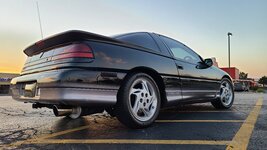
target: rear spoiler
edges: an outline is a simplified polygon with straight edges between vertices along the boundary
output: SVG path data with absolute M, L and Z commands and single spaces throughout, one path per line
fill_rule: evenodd
M 61 33 L 55 35 L 44 39 L 39 41 L 32 45 L 28 47 L 24 50 L 24 52 L 27 56 L 31 56 L 46 49 L 59 45 L 71 42 L 82 40 L 95 40 L 111 42 L 120 43 L 124 43 L 120 41 L 115 39 L 97 34 L 92 33 L 83 31 L 75 30 L 70 30 L 72 31 L 68 31 Z

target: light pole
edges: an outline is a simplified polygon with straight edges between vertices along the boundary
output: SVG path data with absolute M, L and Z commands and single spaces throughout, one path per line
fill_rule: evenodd
M 228 57 L 229 67 L 230 69 L 230 36 L 232 36 L 232 33 L 229 32 L 227 33 L 228 37 Z

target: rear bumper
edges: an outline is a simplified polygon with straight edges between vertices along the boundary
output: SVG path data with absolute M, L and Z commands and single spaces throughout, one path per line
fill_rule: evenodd
M 89 105 L 89 106 L 96 105 L 112 105 L 116 104 L 117 97 L 117 93 L 119 88 L 120 82 L 125 75 L 118 73 L 113 73 L 112 77 L 108 77 L 107 71 L 105 72 L 103 77 L 103 72 L 95 71 L 91 71 L 80 69 L 61 69 L 59 70 L 49 71 L 35 74 L 31 74 L 18 77 L 13 79 L 11 83 L 11 91 L 13 99 L 24 102 L 36 103 L 47 104 L 57 104 L 79 106 L 84 105 L 82 106 Z M 30 96 L 25 94 L 26 89 L 26 85 L 30 85 L 27 83 L 36 83 L 36 87 L 30 92 L 34 93 Z
M 19 89 L 14 88 L 10 89 L 12 90 L 12 95 L 13 99 L 20 101 L 33 103 L 52 104 L 57 104 L 78 106 L 85 105 L 113 105 L 117 102 L 116 101 L 117 90 L 100 89 L 78 88 L 67 88 L 54 87 L 50 88 L 40 88 L 38 89 L 40 94 L 39 96 L 30 97 L 26 97 L 20 94 L 20 93 Z

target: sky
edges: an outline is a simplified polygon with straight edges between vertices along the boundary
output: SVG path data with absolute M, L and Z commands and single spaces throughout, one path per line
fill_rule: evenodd
M 27 56 L 22 52 L 26 47 L 41 39 L 36 3 L 38 1 L 43 33 L 44 38 L 64 31 L 76 29 L 91 32 L 108 36 L 123 33 L 141 31 L 153 32 L 169 36 L 182 42 L 194 50 L 204 58 L 215 57 L 220 67 L 224 67 L 228 66 L 228 57 L 227 34 L 229 32 L 233 33 L 231 40 L 231 66 L 236 67 L 241 71 L 249 74 L 249 77 L 258 78 L 267 74 L 267 0 L 164 0 L 134 0 L 130 1 L 120 0 L 26 0 L 0 0 L 0 72 L 9 72 L 20 73 Z

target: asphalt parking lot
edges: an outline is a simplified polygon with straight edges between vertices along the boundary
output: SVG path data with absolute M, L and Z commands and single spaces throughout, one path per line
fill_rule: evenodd
M 126 128 L 115 118 L 111 117 L 105 113 L 87 116 L 77 120 L 72 120 L 62 117 L 58 118 L 53 116 L 52 111 L 48 109 L 31 109 L 31 104 L 26 104 L 14 101 L 8 96 L 0 96 L 0 149 L 81 149 L 175 149 L 246 149 L 267 149 L 267 106 L 267 94 L 243 93 L 236 93 L 236 98 L 233 107 L 229 110 L 215 110 L 209 103 L 181 106 L 169 109 L 162 110 L 154 125 L 146 129 L 135 130 Z

